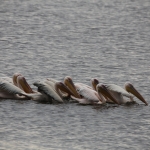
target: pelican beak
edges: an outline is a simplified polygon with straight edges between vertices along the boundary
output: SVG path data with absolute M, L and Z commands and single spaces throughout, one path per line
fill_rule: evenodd
M 78 98 L 81 98 L 79 94 L 77 93 L 76 88 L 71 78 L 71 77 L 68 76 L 64 78 L 64 83 L 70 90 L 71 92 L 72 90 L 73 95 Z
M 148 104 L 141 94 L 137 91 L 131 83 L 127 82 L 126 84 L 125 82 L 125 88 L 127 92 L 131 93 L 144 103 L 147 105 L 148 105 Z
M 119 104 L 117 100 L 113 97 L 109 91 L 105 86 L 106 85 L 100 84 L 99 83 L 96 87 L 96 88 L 98 92 L 99 94 L 99 92 L 105 97 L 107 97 L 113 101 L 114 103 Z
M 93 89 L 96 91 L 96 87 L 98 83 L 99 85 L 99 81 L 97 79 L 93 78 L 92 77 L 91 81 Z
M 23 76 L 19 73 L 15 73 L 13 76 L 13 82 L 16 87 L 17 85 L 17 80 L 18 76 Z
M 61 91 L 68 94 L 69 95 L 75 95 L 61 82 L 57 82 L 56 81 L 55 86 L 56 91 L 60 90 Z
M 18 76 L 17 79 L 17 83 L 20 89 L 21 88 L 24 92 L 29 93 L 34 93 L 29 85 L 26 80 L 23 76 Z

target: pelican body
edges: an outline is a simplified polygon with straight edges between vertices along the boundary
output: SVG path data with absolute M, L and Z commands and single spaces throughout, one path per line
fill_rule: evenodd
M 63 100 L 61 98 L 56 92 L 53 87 L 54 86 L 53 83 L 49 84 L 48 84 L 44 81 L 37 81 L 39 82 L 35 82 L 34 84 L 37 88 L 38 86 L 38 91 L 47 97 L 46 100 L 47 101 L 51 102 L 49 103 L 54 103 L 55 101 L 59 103 L 63 103 Z M 42 100 L 37 100 L 40 101 L 44 101 Z
M 52 103 L 63 103 L 67 98 L 67 100 L 71 97 L 69 96 L 73 94 L 72 93 L 63 83 L 53 79 L 49 78 L 48 79 L 41 81 L 35 82 L 34 84 L 37 88 L 38 86 L 38 91 L 43 94 L 46 95 L 48 100 Z
M 147 105 L 149 104 L 147 102 L 143 97 L 130 82 L 126 82 L 125 85 L 125 89 L 124 89 L 121 87 L 115 84 L 97 84 L 96 89 L 98 90 L 107 89 L 107 93 L 108 91 L 109 93 L 116 101 L 119 105 L 122 104 L 131 103 L 129 102 L 134 102 L 134 96 L 138 98 L 140 100 Z M 106 95 L 106 98 L 108 102 L 112 102 L 109 98 L 108 99 Z
M 36 91 L 33 91 L 32 89 L 27 82 L 25 78 L 22 74 L 18 73 L 15 73 L 13 76 L 13 78 L 6 77 L 4 78 L 0 78 L 0 98 L 5 99 L 9 99 L 24 100 L 39 99 L 43 98 L 43 95 L 40 93 Z

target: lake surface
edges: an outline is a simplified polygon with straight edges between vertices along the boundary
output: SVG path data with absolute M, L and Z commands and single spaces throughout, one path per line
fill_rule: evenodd
M 35 81 L 47 78 L 53 78 L 62 81 L 65 76 L 71 76 L 75 82 L 81 82 L 90 85 L 90 79 L 96 77 L 103 83 L 115 83 L 123 87 L 126 81 L 130 81 L 139 91 L 150 105 L 150 9 L 150 0 L 131 0 L 127 1 L 111 0 L 69 0 L 71 1 L 63 0 L 25 0 L 2 0 L 0 6 L 0 77 L 8 76 L 12 77 L 15 72 L 19 72 L 24 75 L 32 87 L 36 89 L 32 84 Z M 150 106 L 146 106 L 141 102 L 135 98 L 138 104 L 121 106 L 81 106 L 74 103 L 54 105 L 46 104 L 40 104 L 33 101 L 0 100 L 0 149 L 3 150 L 35 150 L 39 149 L 50 150 L 80 150 L 117 149 L 148 150 L 150 146 Z

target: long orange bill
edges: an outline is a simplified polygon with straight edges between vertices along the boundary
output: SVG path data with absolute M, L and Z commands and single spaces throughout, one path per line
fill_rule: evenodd
M 19 73 L 15 73 L 13 76 L 13 82 L 15 86 L 19 86 L 17 84 L 17 80 L 18 76 L 23 76 Z
M 131 83 L 126 83 L 125 85 L 125 89 L 130 93 L 131 93 L 144 103 L 147 105 L 148 105 L 148 104 L 141 94 L 139 93 Z
M 107 89 L 105 86 L 106 85 L 101 84 L 100 86 L 99 83 L 97 86 L 97 90 L 105 97 L 107 97 L 113 101 L 114 103 L 119 104 L 118 102 L 111 94 Z
M 96 91 L 96 87 L 98 83 L 99 85 L 99 82 L 96 78 L 92 78 L 91 81 L 93 89 Z
M 74 95 L 62 82 L 56 82 L 55 84 L 55 88 L 58 94 L 62 97 L 63 97 L 61 93 L 60 92 L 60 91 L 65 93 L 69 95 L 67 96 Z
M 76 88 L 71 78 L 72 77 L 65 77 L 64 82 L 64 84 L 68 87 L 75 97 L 80 98 L 81 98 L 79 94 L 77 93 Z

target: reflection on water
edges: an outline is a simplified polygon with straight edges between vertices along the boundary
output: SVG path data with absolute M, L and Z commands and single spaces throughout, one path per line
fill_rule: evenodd
M 123 87 L 126 81 L 131 81 L 149 103 L 149 91 L 150 71 L 149 66 L 150 30 L 149 25 L 150 15 L 150 2 L 147 0 L 139 1 L 98 0 L 92 1 L 88 0 L 70 1 L 58 1 L 60 0 L 50 1 L 46 0 L 32 1 L 25 1 L 17 0 L 15 1 L 2 1 L 0 7 L 0 45 L 1 49 L 0 54 L 0 76 L 12 76 L 13 73 L 18 72 L 22 73 L 33 87 L 32 83 L 37 80 L 49 77 L 62 81 L 64 77 L 68 75 L 72 77 L 75 82 L 81 82 L 90 85 L 90 79 L 96 76 L 101 82 L 108 83 L 116 83 Z M 110 105 L 104 106 L 86 106 L 78 105 L 74 103 L 62 105 L 53 105 L 41 104 L 30 101 L 1 100 L 0 103 L 0 135 L 0 141 L 1 149 L 75 149 L 96 149 L 149 149 L 149 145 L 150 136 L 149 127 L 150 123 L 149 118 L 149 106 L 145 106 L 137 99 L 135 99 L 138 104 L 121 106 Z

